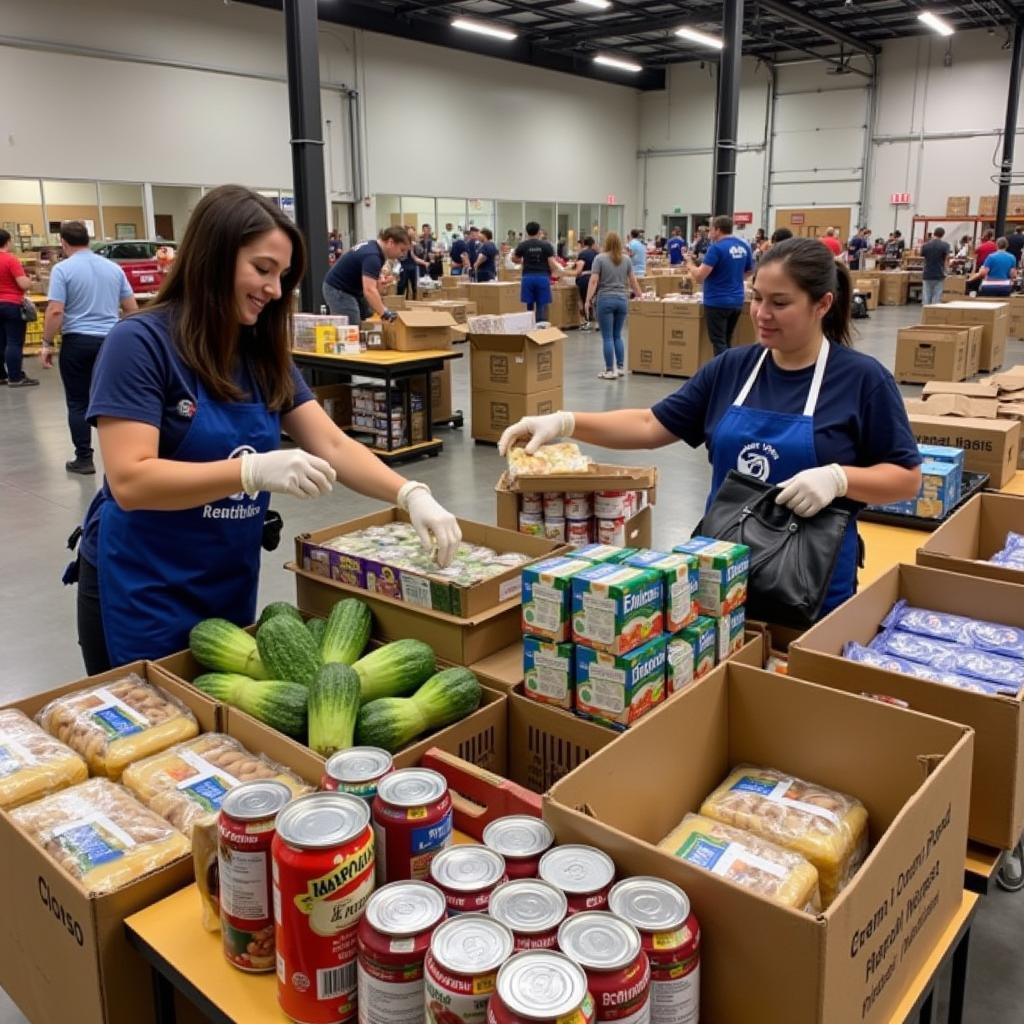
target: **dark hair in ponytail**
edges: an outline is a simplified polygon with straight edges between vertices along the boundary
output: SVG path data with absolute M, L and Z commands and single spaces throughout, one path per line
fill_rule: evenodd
M 780 262 L 799 288 L 815 303 L 828 293 L 833 293 L 833 303 L 821 322 L 823 334 L 830 341 L 847 347 L 851 345 L 851 312 L 852 290 L 850 275 L 846 267 L 835 260 L 830 250 L 818 239 L 794 237 L 774 245 L 762 256 L 754 275 L 770 263 Z

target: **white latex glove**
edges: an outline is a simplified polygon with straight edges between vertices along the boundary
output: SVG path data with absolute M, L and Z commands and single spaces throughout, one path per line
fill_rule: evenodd
M 461 530 L 455 517 L 435 500 L 426 484 L 408 480 L 400 489 L 397 500 L 399 507 L 408 512 L 412 525 L 416 531 L 423 547 L 441 568 L 445 568 L 452 562 L 462 538 Z
M 558 411 L 554 413 L 537 416 L 526 416 L 506 429 L 499 440 L 498 449 L 500 455 L 504 457 L 517 439 L 529 438 L 525 448 L 526 453 L 532 455 L 543 445 L 556 442 L 562 437 L 571 437 L 574 431 L 575 423 L 573 412 Z
M 785 505 L 796 514 L 802 517 L 811 517 L 829 505 L 837 498 L 846 495 L 848 484 L 846 474 L 838 464 L 834 463 L 825 466 L 804 470 L 780 484 L 781 490 L 776 499 L 776 504 Z
M 283 449 L 264 453 L 246 453 L 241 456 L 241 478 L 243 491 L 253 496 L 262 491 L 292 495 L 299 498 L 317 497 L 330 491 L 336 478 L 335 470 L 328 462 L 301 449 Z

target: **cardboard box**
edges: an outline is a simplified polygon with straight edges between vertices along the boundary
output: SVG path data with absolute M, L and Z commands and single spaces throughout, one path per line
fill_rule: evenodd
M 572 328 L 577 327 L 581 324 L 579 292 L 575 284 L 567 285 L 552 285 L 552 302 L 549 309 L 548 320 L 555 328 Z
M 433 372 L 430 376 L 431 390 L 431 414 L 433 423 L 444 423 L 451 419 L 453 411 L 452 386 L 452 372 L 451 361 L 446 361 L 442 370 Z M 414 377 L 409 380 L 409 385 L 412 392 L 425 397 L 425 384 L 423 378 Z
M 443 284 L 438 293 L 438 297 L 442 300 L 447 301 L 468 301 L 470 297 L 469 294 L 469 282 L 463 283 L 461 278 L 457 277 L 451 280 L 460 283 L 447 284 Z
M 509 694 L 524 680 L 524 667 L 523 644 L 520 640 L 469 666 L 482 684 L 493 690 Z
M 942 932 L 961 905 L 973 736 L 965 727 L 741 665 L 727 664 L 690 686 L 555 785 L 543 799 L 543 813 L 560 843 L 595 844 L 612 856 L 621 875 L 653 875 L 677 883 L 688 893 L 702 929 L 701 1018 L 735 1024 L 881 1024 L 890 1020 L 898 1001 L 926 962 Z M 817 915 L 787 909 L 658 849 L 656 845 L 740 763 L 769 766 L 858 797 L 868 810 L 873 850 L 834 905 Z M 670 785 L 642 786 L 643 779 L 672 780 Z
M 475 396 L 478 391 L 500 392 L 511 395 L 522 395 L 562 388 L 563 381 L 563 343 L 566 336 L 556 327 L 533 329 L 525 334 L 503 335 L 470 334 L 471 354 L 471 386 Z
M 498 270 L 498 280 L 502 282 L 520 282 L 522 275 L 521 267 L 510 268 L 501 264 Z
M 979 197 L 978 210 L 978 215 L 984 217 L 995 217 L 998 203 L 998 195 L 988 195 Z
M 437 298 L 439 299 L 426 299 L 405 302 L 408 310 L 423 309 L 449 313 L 458 324 L 465 324 L 468 317 L 477 314 L 476 304 L 467 300 L 449 300 Z
M 967 277 L 960 275 L 947 275 L 944 280 L 943 289 L 943 301 L 954 301 L 958 297 L 966 296 L 966 289 Z
M 983 325 L 960 324 L 952 323 L 946 324 L 937 323 L 917 325 L 901 329 L 901 331 L 923 332 L 927 331 L 954 336 L 962 333 L 966 338 L 967 343 L 966 366 L 966 374 L 968 378 L 975 376 L 979 372 L 980 353 L 984 330 Z
M 422 309 L 398 311 L 396 320 L 383 323 L 383 336 L 386 348 L 404 352 L 445 349 L 450 348 L 452 336 L 451 328 L 455 326 L 455 321 L 450 313 Z
M 508 393 L 502 390 L 478 390 L 474 383 L 473 388 L 471 414 L 471 436 L 477 440 L 497 442 L 506 428 L 527 415 L 545 415 L 556 411 L 564 406 L 562 386 L 548 390 L 532 392 L 528 394 Z
M 969 215 L 970 196 L 949 196 L 946 202 L 946 217 L 965 217 Z
M 664 334 L 663 303 L 639 303 L 644 306 L 654 306 L 656 313 L 652 315 L 639 311 L 629 313 L 627 325 L 629 368 L 632 372 L 655 374 L 661 374 L 663 366 Z
M 658 275 L 642 276 L 637 279 L 642 292 L 654 292 L 659 298 L 680 292 L 680 277 L 676 275 Z
M 908 301 L 909 279 L 909 273 L 905 271 L 887 271 L 881 273 L 879 303 L 883 306 L 905 305 Z
M 467 283 L 466 288 L 466 298 L 476 303 L 478 314 L 501 314 L 525 311 L 526 307 L 520 300 L 521 282 L 498 281 L 483 283 Z
M 864 296 L 866 301 L 867 307 L 870 310 L 878 309 L 880 288 L 876 279 L 862 276 L 863 272 L 857 270 L 857 275 L 853 284 L 854 290 Z
M 957 382 L 967 378 L 968 335 L 966 331 L 932 331 L 926 325 L 898 330 L 894 374 L 897 381 L 903 383 L 923 383 L 934 380 Z
M 1012 849 L 1024 830 L 1024 706 L 1018 698 L 973 693 L 852 662 L 841 658 L 842 647 L 847 641 L 869 642 L 894 603 L 902 597 L 912 606 L 1024 627 L 1024 605 L 1018 585 L 917 566 L 901 565 L 890 570 L 812 628 L 790 646 L 789 675 L 848 691 L 887 694 L 908 702 L 912 709 L 972 727 L 976 732 L 969 832 L 971 839 L 999 849 Z
M 700 367 L 713 358 L 713 351 L 703 318 L 665 317 L 663 374 L 667 376 L 680 377 L 692 377 Z
M 925 306 L 922 311 L 922 324 L 982 324 L 983 330 L 979 360 L 979 370 L 989 371 L 996 370 L 1003 364 L 1009 327 L 1009 306 L 1006 302 L 976 301 L 967 299 L 937 305 Z
M 965 452 L 965 467 L 968 472 L 989 473 L 991 487 L 1002 488 L 1011 480 L 1017 471 L 1021 445 L 1021 423 L 1010 420 L 989 420 L 947 415 L 933 416 L 912 411 L 909 416 L 911 428 L 919 443 L 963 448 Z

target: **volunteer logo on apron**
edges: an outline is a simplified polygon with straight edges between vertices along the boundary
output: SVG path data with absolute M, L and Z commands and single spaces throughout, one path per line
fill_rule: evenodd
M 774 446 L 761 442 L 750 442 L 742 447 L 737 456 L 737 470 L 742 473 L 753 477 L 762 482 L 767 482 L 771 475 L 772 466 L 779 458 L 779 452 Z

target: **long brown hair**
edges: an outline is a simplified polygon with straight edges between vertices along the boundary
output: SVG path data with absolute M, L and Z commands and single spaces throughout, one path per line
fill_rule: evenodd
M 623 257 L 623 246 L 621 237 L 615 232 L 608 232 L 605 237 L 602 250 L 603 252 L 608 254 L 616 266 L 621 264 Z
M 272 201 L 240 185 L 223 185 L 208 192 L 195 207 L 175 259 L 153 303 L 145 311 L 165 310 L 170 313 L 173 340 L 184 363 L 194 370 L 211 396 L 222 401 L 238 401 L 248 398 L 235 381 L 239 356 L 245 357 L 263 400 L 270 409 L 278 410 L 291 404 L 294 392 L 290 352 L 292 340 L 291 297 L 306 268 L 305 245 L 300 231 Z M 235 301 L 235 276 L 238 250 L 275 228 L 287 234 L 292 246 L 291 264 L 281 278 L 281 298 L 269 301 L 252 327 L 239 325 Z

